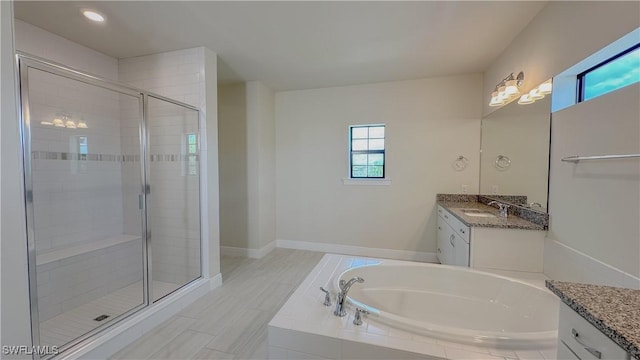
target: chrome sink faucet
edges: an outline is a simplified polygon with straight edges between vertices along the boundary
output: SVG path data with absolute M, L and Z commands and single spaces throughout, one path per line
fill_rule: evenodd
M 363 283 L 364 279 L 360 277 L 354 277 L 348 281 L 342 280 L 341 279 L 339 283 L 340 291 L 337 296 L 336 300 L 336 304 L 334 312 L 335 316 L 343 317 L 347 314 L 344 308 L 344 301 L 346 300 L 348 292 L 352 285 L 357 282 L 359 283 Z
M 511 206 L 499 202 L 497 201 L 492 201 L 487 204 L 487 205 L 492 206 L 490 205 L 496 204 L 499 208 L 499 217 L 506 218 L 508 217 L 508 214 L 507 209 Z

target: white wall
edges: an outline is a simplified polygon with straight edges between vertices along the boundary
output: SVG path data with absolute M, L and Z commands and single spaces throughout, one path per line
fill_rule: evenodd
M 269 245 L 276 239 L 275 225 L 276 221 L 276 190 L 275 177 L 276 167 L 275 154 L 276 150 L 275 135 L 275 95 L 273 91 L 258 81 L 251 81 L 246 84 L 247 94 L 247 115 L 248 187 L 249 248 L 259 249 Z
M 15 19 L 15 28 L 16 50 L 20 51 L 46 59 L 110 80 L 118 80 L 118 61 L 114 58 L 68 40 L 64 38 L 27 23 L 17 19 Z
M 0 188 L 1 199 L 1 262 L 0 317 L 1 345 L 31 345 L 27 256 L 24 211 L 24 196 L 22 182 L 22 172 L 18 110 L 17 105 L 17 92 L 15 79 L 13 16 L 13 2 L 3 1 L 0 4 L 0 68 L 2 81 L 0 90 L 1 110 L 1 153 L 2 175 Z M 12 356 L 2 355 L 2 358 L 32 358 L 29 356 Z
M 248 237 L 248 199 L 247 132 L 247 111 L 246 86 L 244 82 L 239 83 L 219 85 L 218 92 L 218 112 L 220 136 L 219 140 L 220 162 L 220 239 L 222 247 L 233 248 L 249 248 Z
M 257 80 L 244 83 L 219 85 L 220 120 L 221 188 L 221 241 L 223 251 L 231 255 L 247 255 L 251 257 L 261 257 L 275 246 L 275 192 L 275 93 Z
M 590 257 L 634 276 L 640 279 L 640 229 L 637 222 L 640 217 L 640 163 L 637 159 L 583 162 L 576 164 L 559 161 L 562 157 L 574 155 L 635 154 L 640 153 L 640 85 L 636 84 L 553 113 L 550 180 L 550 214 L 551 224 L 548 236 L 550 240 L 555 240 Z M 579 276 L 571 272 L 564 272 L 561 264 L 571 265 L 569 261 L 564 261 L 551 254 L 552 259 L 547 259 L 547 273 L 559 277 L 588 282 L 607 282 L 607 278 L 592 279 L 589 271 Z M 617 285 L 625 285 L 621 280 L 610 279 Z
M 485 115 L 497 109 L 488 106 L 494 86 L 511 72 L 525 71 L 525 80 L 521 89 L 523 93 L 551 78 L 612 42 L 640 26 L 640 3 L 631 1 L 550 1 L 492 64 L 485 72 L 482 95 Z
M 577 153 L 592 155 L 631 150 L 619 148 L 625 143 L 637 152 L 638 137 L 637 90 L 627 89 L 620 92 L 571 107 L 553 114 L 549 205 L 550 217 L 549 235 L 545 245 L 545 273 L 553 278 L 563 280 L 626 286 L 640 288 L 639 272 L 640 254 L 638 250 L 638 177 L 637 164 L 625 162 L 626 168 L 618 168 L 623 163 L 583 163 L 577 166 L 559 162 L 559 158 Z M 526 76 L 523 90 L 527 90 L 573 66 L 640 26 L 640 4 L 636 2 L 550 2 L 516 38 L 484 74 L 483 104 L 485 114 L 493 110 L 488 105 L 491 89 L 502 77 L 511 72 L 523 70 Z M 635 107 L 635 123 L 628 117 L 615 119 L 613 112 L 624 111 L 619 115 L 634 116 L 633 110 L 615 108 L 627 91 L 628 106 Z M 611 126 L 611 121 L 619 121 L 618 126 Z M 580 115 L 584 115 L 580 122 L 576 117 Z
M 277 239 L 283 240 L 432 253 L 436 247 L 435 194 L 440 193 L 459 193 L 463 184 L 468 186 L 469 193 L 478 193 L 479 151 L 482 83 L 480 75 L 458 76 L 276 93 L 276 177 Z M 386 123 L 386 173 L 391 182 L 389 186 L 345 185 L 342 179 L 348 176 L 348 125 Z M 469 166 L 462 172 L 453 171 L 452 164 L 460 154 L 469 158 Z

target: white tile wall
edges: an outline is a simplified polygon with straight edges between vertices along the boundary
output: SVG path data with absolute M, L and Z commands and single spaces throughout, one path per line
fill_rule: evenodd
M 121 164 L 117 161 L 108 161 L 45 159 L 34 159 L 32 164 L 33 194 L 35 218 L 34 222 L 37 253 L 84 242 L 90 242 L 122 234 Z M 120 131 L 118 95 L 114 92 L 37 70 L 31 69 L 29 73 L 29 95 L 31 119 L 31 151 L 49 152 L 78 153 L 77 139 L 81 136 L 87 137 L 88 154 L 120 155 Z M 61 112 L 70 115 L 74 121 L 85 120 L 89 129 L 56 128 L 49 125 L 41 125 L 41 121 L 51 121 Z
M 198 176 L 185 175 L 185 163 L 178 161 L 151 161 L 150 166 L 151 171 L 149 180 L 152 188 L 149 205 L 150 223 L 152 231 L 152 279 L 178 284 L 184 284 L 200 275 L 200 228 Z M 119 60 L 119 81 L 198 107 L 205 96 L 202 92 L 204 77 L 201 71 L 204 59 L 201 49 L 197 48 Z M 155 156 L 172 154 L 184 155 L 184 135 L 198 132 L 198 120 L 194 112 L 156 99 L 150 99 L 149 106 L 150 117 L 148 123 L 150 154 Z M 125 207 L 125 219 L 127 213 L 134 210 Z
M 572 248 L 567 245 L 551 239 L 546 239 L 544 251 L 544 274 L 555 280 L 567 281 L 636 289 L 640 289 L 640 278 L 636 277 L 631 274 L 622 271 L 577 250 Z
M 40 322 L 44 322 L 60 314 L 87 303 L 134 283 L 142 280 L 142 243 L 140 238 L 105 248 L 70 257 L 45 264 L 37 266 L 37 283 L 39 318 Z M 139 295 L 142 299 L 142 289 Z

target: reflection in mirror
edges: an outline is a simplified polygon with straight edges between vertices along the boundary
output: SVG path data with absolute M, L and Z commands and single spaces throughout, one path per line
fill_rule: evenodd
M 547 203 L 550 133 L 550 94 L 530 104 L 522 105 L 515 101 L 482 118 L 480 189 L 480 193 L 487 196 L 496 195 L 519 195 L 527 196 L 527 203 L 535 210 L 546 211 Z

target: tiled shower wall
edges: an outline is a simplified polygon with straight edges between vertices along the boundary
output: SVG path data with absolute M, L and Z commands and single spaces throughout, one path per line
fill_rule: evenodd
M 121 95 L 119 111 L 120 113 L 120 137 L 122 153 L 127 156 L 129 161 L 124 161 L 121 167 L 122 195 L 122 220 L 124 232 L 131 235 L 142 235 L 142 218 L 140 198 L 143 191 L 141 161 L 141 146 L 140 142 L 141 114 L 140 104 L 137 102 L 132 102 L 129 96 Z
M 59 314 L 68 311 L 134 283 L 142 281 L 142 248 L 141 239 L 137 239 L 90 252 L 37 266 L 39 322 L 46 321 Z M 140 304 L 143 300 L 142 286 L 140 287 Z
M 29 73 L 29 95 L 31 118 L 31 147 L 36 250 L 40 253 L 52 249 L 58 249 L 80 243 L 92 242 L 123 234 L 121 183 L 119 100 L 117 93 L 73 80 L 31 69 Z M 73 129 L 48 125 L 41 125 L 41 121 L 51 121 L 61 112 L 70 115 L 75 122 L 85 120 L 88 129 Z M 77 160 L 80 149 L 78 142 L 80 138 L 87 138 L 87 160 Z
M 103 239 L 120 237 L 124 234 L 139 235 L 140 231 L 128 231 L 123 224 L 123 207 L 128 204 L 122 192 L 122 177 L 126 177 L 122 155 L 127 153 L 121 135 L 125 130 L 120 121 L 122 104 L 126 102 L 117 93 L 37 71 L 31 71 L 29 88 L 31 110 L 33 185 L 35 239 L 37 254 L 56 252 L 60 255 L 56 261 L 37 262 L 37 274 L 39 321 L 45 321 L 61 313 L 142 279 L 142 248 L 140 240 L 132 240 L 101 249 L 93 245 L 94 250 L 65 258 L 64 251 L 98 243 Z M 16 49 L 37 56 L 113 80 L 117 80 L 117 60 L 21 21 L 15 20 Z M 50 121 L 62 112 L 71 115 L 73 121 L 85 120 L 88 129 L 71 129 L 42 125 L 41 121 Z M 87 136 L 88 161 L 77 161 L 78 146 L 77 142 L 79 136 Z
M 122 95 L 108 90 L 37 70 L 30 70 L 29 85 L 32 139 L 31 144 L 34 214 L 33 222 L 37 254 L 56 252 L 62 254 L 59 260 L 37 264 L 39 321 L 44 321 L 123 287 L 142 280 L 142 246 L 139 239 L 103 248 L 98 243 L 123 236 L 123 203 L 132 201 L 123 197 L 122 181 L 125 176 L 122 171 L 123 165 L 141 166 L 121 149 L 120 104 L 138 104 L 137 98 L 121 99 Z M 76 124 L 81 120 L 87 124 L 87 129 L 75 129 L 41 124 L 42 121 L 51 121 L 62 113 L 69 115 Z M 83 247 L 94 243 L 93 250 L 64 258 L 64 250 Z M 80 160 L 79 138 L 86 138 L 86 160 Z M 134 180 L 140 181 L 139 170 Z M 136 217 L 140 229 L 140 215 Z M 130 235 L 140 235 L 138 230 Z
M 181 157 L 184 150 L 184 136 L 197 130 L 197 119 L 186 120 L 189 116 L 176 106 L 163 104 L 157 100 L 151 100 L 149 108 L 151 115 L 148 126 L 150 146 L 150 154 L 153 158 L 149 165 L 151 169 L 150 178 L 151 189 L 150 204 L 150 222 L 152 233 L 152 276 L 154 280 L 178 284 L 182 284 L 200 275 L 200 228 L 198 208 L 199 195 L 198 188 L 198 176 L 184 174 L 184 162 Z M 204 78 L 201 72 L 203 59 L 202 48 L 196 48 L 159 54 L 119 60 L 119 81 L 195 106 L 200 108 Z M 132 209 L 125 207 L 124 214 L 125 220 Z

